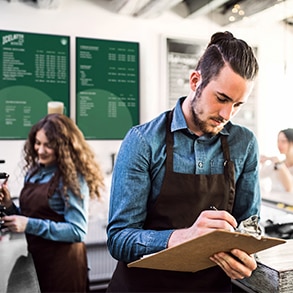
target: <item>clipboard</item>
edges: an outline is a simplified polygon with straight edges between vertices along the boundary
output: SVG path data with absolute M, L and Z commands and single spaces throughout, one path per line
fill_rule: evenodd
M 277 238 L 263 236 L 259 239 L 251 235 L 238 232 L 231 232 L 224 230 L 216 230 L 209 233 L 178 245 L 147 256 L 145 256 L 138 260 L 132 262 L 127 265 L 130 268 L 136 267 L 139 268 L 145 268 L 163 270 L 187 272 L 194 272 L 208 268 L 217 265 L 209 259 L 210 256 L 220 251 L 228 252 L 235 248 L 241 249 L 247 253 L 252 254 L 286 242 L 285 240 Z

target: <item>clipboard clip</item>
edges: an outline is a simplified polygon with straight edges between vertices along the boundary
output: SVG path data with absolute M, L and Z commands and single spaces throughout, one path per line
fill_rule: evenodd
M 254 237 L 259 240 L 262 237 L 263 233 L 261 228 L 258 223 L 258 217 L 257 215 L 253 215 L 248 218 L 242 221 L 235 230 L 237 232 L 245 234 L 248 234 Z

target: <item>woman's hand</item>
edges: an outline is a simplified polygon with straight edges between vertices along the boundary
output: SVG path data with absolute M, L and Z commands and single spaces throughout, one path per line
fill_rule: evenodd
M 2 221 L 4 221 L 4 222 L 3 226 L 9 229 L 10 231 L 20 233 L 25 231 L 28 222 L 28 218 L 24 216 L 16 215 L 12 215 L 10 216 L 6 216 L 2 217 Z
M 8 187 L 6 183 L 0 186 L 0 201 L 1 205 L 5 206 L 7 208 L 11 206 L 12 205 L 12 201 L 10 193 L 8 189 Z
M 232 279 L 242 279 L 246 277 L 250 277 L 253 271 L 257 268 L 257 264 L 253 256 L 249 255 L 245 252 L 241 250 L 237 249 L 233 249 L 230 253 L 221 252 L 214 255 L 210 257 L 210 261 L 211 260 L 221 267 L 228 276 Z

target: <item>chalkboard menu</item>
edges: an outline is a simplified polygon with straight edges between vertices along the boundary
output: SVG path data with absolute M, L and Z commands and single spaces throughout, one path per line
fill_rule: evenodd
M 65 114 L 69 115 L 70 88 L 69 69 L 69 59 L 70 39 L 66 36 L 62 36 L 41 34 L 6 31 L 0 31 L 1 41 L 0 53 L 2 61 L 0 67 L 0 139 L 25 139 L 31 127 L 35 123 L 47 114 L 47 103 L 50 101 L 60 101 L 64 103 L 65 109 Z
M 77 89 L 76 106 L 76 122 L 79 127 L 87 139 L 122 139 L 131 127 L 139 123 L 139 44 L 134 42 L 129 42 L 106 40 L 83 38 L 76 38 L 76 85 Z
M 192 70 L 194 70 L 197 63 L 205 47 L 205 43 L 196 42 L 196 41 L 193 42 L 185 40 L 167 38 L 167 49 L 168 67 L 169 89 L 169 107 L 172 108 L 174 107 L 179 97 L 189 92 L 190 88 L 189 81 L 189 77 Z

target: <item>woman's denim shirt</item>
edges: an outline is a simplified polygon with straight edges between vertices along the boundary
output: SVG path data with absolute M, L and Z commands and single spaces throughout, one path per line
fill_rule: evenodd
M 88 218 L 89 189 L 87 184 L 83 177 L 79 176 L 80 187 L 83 198 L 81 199 L 75 196 L 69 188 L 67 192 L 66 198 L 60 194 L 60 188 L 62 185 L 61 181 L 58 189 L 49 199 L 49 206 L 56 212 L 64 216 L 65 222 L 57 222 L 47 219 L 29 218 L 25 232 L 31 234 L 50 240 L 66 242 L 77 242 L 84 241 L 87 232 Z M 49 167 L 40 167 L 37 173 L 30 177 L 26 176 L 25 181 L 29 180 L 32 183 L 45 183 L 49 181 L 55 173 L 56 169 L 56 166 L 51 166 Z M 20 215 L 21 211 L 19 211 Z
M 113 257 L 119 260 L 129 262 L 139 258 L 144 255 L 156 252 L 166 248 L 170 236 L 173 230 L 154 231 L 142 229 L 146 218 L 148 206 L 155 202 L 159 194 L 165 173 L 166 147 L 165 143 L 166 125 L 166 111 L 150 122 L 132 128 L 127 134 L 122 143 L 114 166 L 110 196 L 109 222 L 107 227 L 108 239 L 108 248 Z M 260 193 L 258 177 L 259 151 L 256 138 L 252 132 L 245 127 L 228 123 L 220 134 L 227 136 L 230 152 L 230 156 L 235 166 L 235 174 L 236 190 L 234 207 L 232 213 L 238 223 L 254 214 L 259 214 L 260 204 Z M 188 130 L 181 106 L 184 97 L 179 99 L 174 110 L 171 129 L 174 135 L 173 166 L 175 172 L 191 174 L 216 174 L 223 173 L 224 160 L 221 146 L 220 135 L 209 137 L 205 136 L 197 137 Z

